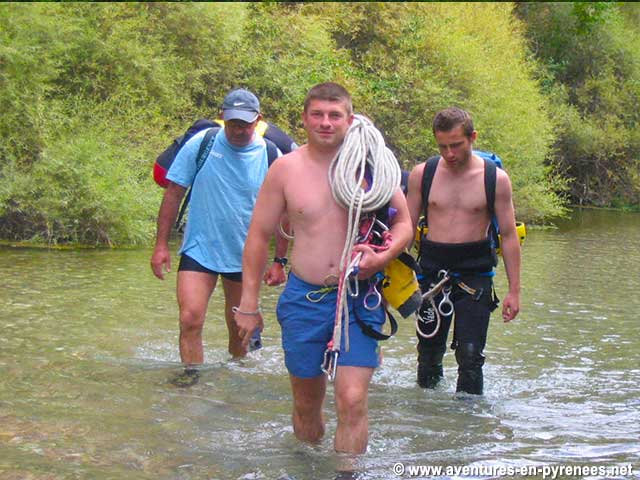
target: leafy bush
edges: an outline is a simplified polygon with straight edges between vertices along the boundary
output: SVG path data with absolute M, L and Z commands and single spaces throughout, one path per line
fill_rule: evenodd
M 517 13 L 527 24 L 527 35 L 533 50 L 543 63 L 551 90 L 562 91 L 558 108 L 558 138 L 550 162 L 567 177 L 571 184 L 571 200 L 577 203 L 601 205 L 640 205 L 640 186 L 637 173 L 640 169 L 640 111 L 636 108 L 640 101 L 640 39 L 637 20 L 640 16 L 640 7 L 636 4 L 617 4 L 604 2 L 568 3 L 536 3 L 518 4 Z
M 353 94 L 357 111 L 371 116 L 406 169 L 436 151 L 430 124 L 436 111 L 454 104 L 471 111 L 480 135 L 477 147 L 497 152 L 503 158 L 512 179 L 518 218 L 531 221 L 561 215 L 568 177 L 572 198 L 591 203 L 638 204 L 640 144 L 638 100 L 640 96 L 640 41 L 636 31 L 640 8 L 627 4 L 518 4 L 515 11 L 513 4 L 419 3 L 265 3 L 216 3 L 30 4 L 12 3 L 0 4 L 0 181 L 0 237 L 49 242 L 69 242 L 111 245 L 145 243 L 152 239 L 161 192 L 150 179 L 154 157 L 195 118 L 215 117 L 225 93 L 243 85 L 260 97 L 266 117 L 305 142 L 299 116 L 307 89 L 318 82 L 332 80 L 343 83 Z
M 375 120 L 385 133 L 391 147 L 407 170 L 436 152 L 431 126 L 434 113 L 453 104 L 470 111 L 479 132 L 477 147 L 498 153 L 503 159 L 512 179 L 516 209 L 520 218 L 535 220 L 562 214 L 562 204 L 556 192 L 563 190 L 563 183 L 553 178 L 544 163 L 554 140 L 554 126 L 550 119 L 549 105 L 534 77 L 535 65 L 529 60 L 521 24 L 513 17 L 511 4 L 468 4 L 464 3 L 426 4 L 328 4 L 320 11 L 335 20 L 328 26 L 337 44 L 351 53 L 356 79 L 355 99 L 358 107 Z M 364 20 L 374 11 L 377 22 Z

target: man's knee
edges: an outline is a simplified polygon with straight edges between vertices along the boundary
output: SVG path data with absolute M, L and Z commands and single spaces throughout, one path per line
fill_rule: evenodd
M 336 406 L 339 419 L 343 421 L 356 423 L 367 414 L 367 391 L 356 387 L 348 387 L 336 392 Z
M 444 355 L 446 351 L 446 344 L 435 343 L 419 342 L 417 346 L 418 354 L 418 362 L 421 363 L 431 365 L 437 365 L 442 363 Z
M 443 377 L 443 359 L 446 349 L 446 344 L 428 344 L 425 342 L 418 343 L 418 358 L 417 381 L 418 385 L 423 388 L 435 388 Z
M 315 418 L 320 416 L 322 409 L 322 403 L 321 399 L 318 399 L 307 396 L 300 398 L 298 397 L 294 399 L 294 410 L 295 414 L 302 418 L 309 419 Z
M 190 333 L 202 331 L 204 324 L 205 316 L 205 312 L 200 311 L 187 308 L 182 308 L 180 312 L 180 328 L 181 332 L 186 332 Z
M 485 358 L 482 347 L 480 345 L 473 343 L 459 343 L 456 347 L 455 354 L 457 362 L 460 368 L 467 369 L 482 368 L 485 362 Z

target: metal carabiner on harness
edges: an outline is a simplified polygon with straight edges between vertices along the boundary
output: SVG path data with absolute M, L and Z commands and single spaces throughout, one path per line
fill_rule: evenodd
M 438 310 L 441 315 L 445 316 L 449 316 L 453 314 L 454 310 L 454 306 L 451 300 L 450 301 L 450 296 L 452 288 L 451 286 L 447 286 L 442 289 L 443 297 L 438 306 Z
M 433 299 L 444 287 L 446 283 L 450 280 L 450 277 L 447 270 L 440 270 L 438 274 L 439 279 L 436 284 L 432 284 L 428 291 L 422 294 L 422 299 L 425 300 Z
M 368 311 L 373 311 L 379 308 L 382 302 L 382 296 L 378 290 L 375 283 L 371 283 L 368 291 L 363 300 L 364 305 L 365 309 L 370 310 Z M 374 303 L 370 305 L 369 299 L 374 298 Z
M 451 286 L 446 284 L 451 280 L 448 270 L 439 270 L 437 277 L 437 282 L 430 285 L 429 290 L 422 295 L 423 301 L 428 301 L 430 305 L 425 311 L 426 318 L 422 317 L 420 311 L 416 312 L 415 317 L 415 324 L 418 335 L 426 339 L 433 338 L 438 332 L 440 327 L 442 315 L 451 314 L 453 311 L 453 305 L 449 297 Z M 435 321 L 437 323 L 431 333 L 427 334 L 422 331 L 419 324 L 429 324 Z M 435 305 L 434 297 L 443 291 L 443 298 L 438 306 Z M 450 307 L 450 311 L 443 313 L 442 311 L 446 306 Z
M 359 284 L 357 276 L 359 272 L 359 263 L 362 256 L 362 252 L 358 252 L 357 254 L 350 263 L 345 271 L 344 280 L 346 282 L 347 292 L 350 296 L 355 298 L 359 296 Z M 354 288 L 351 287 L 351 279 L 353 276 Z
M 322 372 L 326 374 L 331 383 L 335 378 L 337 367 L 339 352 L 338 350 L 333 350 L 328 347 L 325 351 L 323 361 L 321 368 Z

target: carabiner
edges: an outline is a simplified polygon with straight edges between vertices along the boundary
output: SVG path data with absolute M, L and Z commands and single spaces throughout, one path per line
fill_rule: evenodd
M 378 290 L 375 283 L 371 283 L 368 291 L 363 300 L 364 306 L 368 311 L 373 311 L 379 308 L 381 304 L 382 300 L 382 296 Z M 375 299 L 375 303 L 370 306 L 368 299 L 372 297 Z
M 375 223 L 374 219 L 369 218 L 369 219 L 364 220 L 362 224 L 360 225 L 360 229 L 357 243 L 364 242 L 368 242 L 371 234 L 372 234 Z M 365 226 L 365 221 L 369 221 L 370 222 L 368 226 Z M 367 228 L 365 233 L 362 232 L 363 228 Z
M 337 366 L 339 351 L 337 350 L 333 350 L 329 349 L 325 350 L 323 362 L 321 366 L 321 370 L 327 375 L 329 381 L 332 382 L 335 378 Z
M 352 288 L 352 284 L 350 279 L 346 276 L 345 280 L 347 288 L 347 291 L 350 297 L 356 298 L 360 295 L 359 288 L 359 283 L 357 279 L 358 278 L 353 279 L 353 283 L 354 287 Z
M 442 316 L 451 316 L 454 312 L 454 306 L 451 300 L 450 301 L 450 296 L 452 288 L 451 286 L 447 286 L 442 289 L 443 297 L 438 306 L 438 310 Z
M 358 252 L 347 267 L 344 276 L 344 281 L 346 284 L 348 294 L 352 297 L 359 297 L 359 283 L 357 277 L 359 270 L 359 263 L 362 256 L 362 252 Z M 350 278 L 353 277 L 355 288 L 351 288 Z

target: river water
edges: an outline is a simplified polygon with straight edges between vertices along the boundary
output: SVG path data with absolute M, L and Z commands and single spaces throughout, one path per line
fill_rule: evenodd
M 0 479 L 332 479 L 343 460 L 331 450 L 335 421 L 331 386 L 326 404 L 327 438 L 317 447 L 298 443 L 292 435 L 290 390 L 273 309 L 280 289 L 264 289 L 263 307 L 267 313 L 264 348 L 242 361 L 228 360 L 221 291 L 213 294 L 205 329 L 205 364 L 199 385 L 179 390 L 166 382 L 181 369 L 177 349 L 177 308 L 174 295 L 175 273 L 164 283 L 153 278 L 148 265 L 150 250 L 94 250 L 60 251 L 1 248 L 0 263 Z M 523 250 L 522 311 L 517 321 L 505 325 L 496 314 L 489 329 L 484 397 L 472 399 L 455 396 L 456 361 L 450 351 L 445 358 L 445 383 L 435 391 L 423 391 L 415 385 L 415 339 L 410 322 L 402 322 L 399 334 L 384 345 L 384 365 L 375 373 L 370 392 L 370 450 L 356 461 L 367 479 L 410 478 L 408 469 L 415 466 L 466 467 L 468 471 L 445 472 L 437 478 L 543 478 L 542 474 L 520 475 L 522 468 L 565 467 L 556 478 L 640 478 L 640 214 L 580 210 L 556 229 L 530 231 Z M 502 265 L 495 280 L 499 296 L 507 291 Z M 404 463 L 405 474 L 397 477 L 392 466 Z M 574 473 L 568 467 L 594 467 L 594 471 Z

